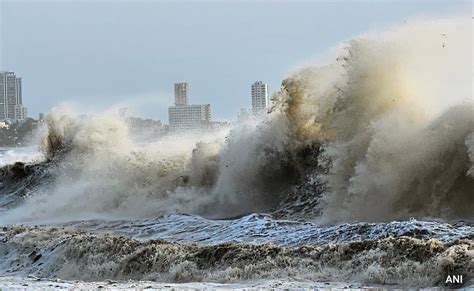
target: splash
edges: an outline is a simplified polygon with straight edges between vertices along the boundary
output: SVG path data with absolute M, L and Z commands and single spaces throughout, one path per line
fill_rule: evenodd
M 136 145 L 130 137 L 127 126 L 119 117 L 106 114 L 85 118 L 53 111 L 47 118 L 48 130 L 44 144 L 47 159 L 56 160 L 49 170 L 55 178 L 46 191 L 28 198 L 22 206 L 8 211 L 8 219 L 73 219 L 113 217 L 150 217 L 171 213 L 191 213 L 213 218 L 233 217 L 255 212 L 273 212 L 280 215 L 315 217 L 322 223 L 360 220 L 381 221 L 411 218 L 472 218 L 474 181 L 473 158 L 474 149 L 472 87 L 472 24 L 463 20 L 446 20 L 405 25 L 383 33 L 363 35 L 346 43 L 334 62 L 321 66 L 309 66 L 294 73 L 283 81 L 281 90 L 273 98 L 275 102 L 269 115 L 236 124 L 232 129 L 206 134 L 167 135 L 156 142 Z
M 321 200 L 322 222 L 362 220 L 374 221 L 420 217 L 472 217 L 470 209 L 474 206 L 472 166 L 472 133 L 474 129 L 471 85 L 472 65 L 470 61 L 472 49 L 472 35 L 471 24 L 465 21 L 442 21 L 434 23 L 426 23 L 402 27 L 380 35 L 366 36 L 350 41 L 336 63 L 323 67 L 301 70 L 283 82 L 283 89 L 278 97 L 279 103 L 275 109 L 284 111 L 289 120 L 296 138 L 300 140 L 323 142 L 324 146 L 319 160 L 329 170 L 325 174 L 314 174 L 325 181 L 325 188 Z

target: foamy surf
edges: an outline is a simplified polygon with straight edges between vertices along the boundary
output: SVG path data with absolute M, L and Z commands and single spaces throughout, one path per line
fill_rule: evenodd
M 410 238 L 388 238 L 379 240 L 327 245 L 320 247 L 307 245 L 294 248 L 282 248 L 274 245 L 236 244 L 224 244 L 208 246 L 184 245 L 157 240 L 142 242 L 129 238 L 107 235 L 94 235 L 83 232 L 62 230 L 57 228 L 34 228 L 15 227 L 5 228 L 1 233 L 0 252 L 4 259 L 1 264 L 4 275 L 17 276 L 57 277 L 69 280 L 101 281 L 105 278 L 117 280 L 150 280 L 160 282 L 235 282 L 260 279 L 272 279 L 297 277 L 302 279 L 316 281 L 360 281 L 369 283 L 406 286 L 432 286 L 441 284 L 447 275 L 454 272 L 468 277 L 474 266 L 472 252 L 474 246 L 471 240 L 462 240 L 446 243 L 435 240 L 421 240 Z

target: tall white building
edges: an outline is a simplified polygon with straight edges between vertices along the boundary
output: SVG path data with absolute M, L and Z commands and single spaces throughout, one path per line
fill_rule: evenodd
M 169 107 L 169 123 L 171 131 L 194 130 L 209 129 L 211 122 L 211 111 L 210 104 L 200 105 L 189 105 L 189 88 L 187 83 L 175 83 L 174 90 L 175 88 L 175 106 Z
M 188 105 L 189 87 L 187 82 L 182 82 L 184 83 L 176 83 L 174 84 L 175 96 L 175 106 L 177 106 Z
M 25 106 L 23 106 L 22 99 L 22 87 L 21 78 L 17 77 L 13 72 L 4 71 L 0 71 L 0 120 L 7 120 L 15 122 L 21 121 L 27 117 L 27 110 Z
M 252 108 L 252 112 L 253 114 L 257 114 L 266 113 L 268 106 L 268 86 L 267 84 L 260 81 L 255 81 L 251 86 Z
M 187 105 L 175 106 L 169 107 L 169 119 L 170 129 L 174 131 L 187 130 L 196 130 L 209 129 L 211 122 L 211 113 L 210 104 L 206 104 L 204 105 Z

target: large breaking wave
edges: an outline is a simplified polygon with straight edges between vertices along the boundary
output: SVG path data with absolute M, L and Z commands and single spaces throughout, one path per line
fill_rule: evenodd
M 474 205 L 474 149 L 472 87 L 472 23 L 458 20 L 443 21 L 406 25 L 387 32 L 360 36 L 342 45 L 332 62 L 320 66 L 309 65 L 291 74 L 282 84 L 281 90 L 273 96 L 274 104 L 269 115 L 240 122 L 231 128 L 207 134 L 168 135 L 155 142 L 138 145 L 131 139 L 125 122 L 113 114 L 101 114 L 85 118 L 57 108 L 47 118 L 43 145 L 49 179 L 33 193 L 22 195 L 24 200 L 3 214 L 1 219 L 7 222 L 96 218 L 143 218 L 173 213 L 190 213 L 212 218 L 236 217 L 255 212 L 272 212 L 275 216 L 308 217 L 326 223 L 360 220 L 373 221 L 414 218 L 472 218 Z M 10 170 L 4 169 L 3 175 L 13 175 Z

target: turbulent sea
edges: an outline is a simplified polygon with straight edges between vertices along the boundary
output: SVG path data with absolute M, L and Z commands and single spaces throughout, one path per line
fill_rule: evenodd
M 52 110 L 37 133 L 38 143 L 27 148 L 0 149 L 0 287 L 73 288 L 165 288 L 253 288 L 332 287 L 341 288 L 382 287 L 474 287 L 474 128 L 472 94 L 472 31 L 470 22 L 453 19 L 404 25 L 388 31 L 360 36 L 341 45 L 325 64 L 309 64 L 293 72 L 284 80 L 268 114 L 239 121 L 231 127 L 212 132 L 170 134 L 148 142 L 137 142 L 124 120 L 112 113 L 105 112 L 85 117 L 63 107 Z M 462 284 L 445 283 L 452 276 L 462 276 Z

